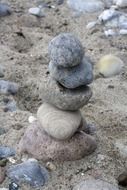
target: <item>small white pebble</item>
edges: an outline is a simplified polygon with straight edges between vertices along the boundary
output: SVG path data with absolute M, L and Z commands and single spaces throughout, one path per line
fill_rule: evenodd
M 114 30 L 110 29 L 105 31 L 104 32 L 104 33 L 106 37 L 113 36 L 117 35 L 117 34 Z
M 57 170 L 56 169 L 55 163 L 54 165 L 52 162 L 51 162 L 47 162 L 46 164 L 46 168 L 50 170 L 51 171 Z
M 89 22 L 86 27 L 88 29 L 92 29 L 90 28 L 96 27 L 94 26 L 98 23 L 95 21 L 91 22 Z
M 29 116 L 28 121 L 30 123 L 32 123 L 37 120 L 34 116 Z
M 40 7 L 33 7 L 35 8 L 31 8 L 27 11 L 31 14 L 39 17 L 45 16 L 42 8 Z
M 16 161 L 13 157 L 9 157 L 8 159 L 10 163 L 15 164 L 16 162 Z
M 55 9 L 55 6 L 53 5 L 51 5 L 51 8 Z
M 119 31 L 120 35 L 127 35 L 127 29 L 122 29 Z

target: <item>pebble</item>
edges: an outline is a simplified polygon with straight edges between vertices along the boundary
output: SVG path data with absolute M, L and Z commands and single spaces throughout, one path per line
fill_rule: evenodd
M 115 186 L 105 181 L 103 181 L 99 179 L 95 180 L 97 179 L 88 179 L 86 180 L 81 182 L 72 189 L 75 190 L 119 190 L 118 186 Z
M 79 87 L 85 85 L 83 86 L 90 84 L 93 80 L 93 72 L 91 63 L 84 57 L 83 62 L 78 65 L 71 68 L 69 67 L 68 69 L 67 67 L 65 68 L 60 67 L 60 68 L 55 66 L 51 61 L 49 65 L 49 70 L 52 77 L 62 85 L 67 88 L 72 89 Z
M 64 141 L 58 141 L 52 138 L 45 133 L 41 128 L 40 124 L 37 121 L 36 123 L 34 122 L 28 127 L 24 135 L 21 139 L 18 148 L 20 153 L 24 153 L 25 152 L 32 155 L 33 156 L 37 159 L 48 162 L 49 161 L 67 161 L 77 160 L 83 158 L 91 153 L 95 150 L 97 145 L 96 142 L 93 137 L 90 136 L 84 133 L 79 133 L 81 132 L 76 133 L 71 139 Z
M 10 94 L 15 95 L 18 91 L 19 88 L 17 83 L 3 80 L 0 80 L 0 93 L 5 94 Z
M 118 179 L 118 183 L 120 186 L 127 187 L 127 170 L 125 171 L 119 175 Z
M 103 56 L 97 64 L 97 69 L 99 73 L 100 74 L 107 78 L 110 77 L 120 74 L 121 70 L 122 71 L 124 64 L 122 60 L 116 56 L 111 54 L 109 54 L 104 56 Z
M 46 169 L 38 164 L 38 161 L 34 159 L 28 159 L 27 161 L 17 165 L 12 166 L 8 169 L 7 170 L 7 176 L 14 182 L 19 184 L 26 183 L 27 183 L 34 187 L 40 187 L 44 185 L 47 181 L 48 177 L 48 173 Z
M 19 189 L 19 185 L 13 182 L 12 181 L 9 185 L 9 190 L 18 190 Z
M 104 4 L 104 3 L 99 0 L 84 0 L 86 1 L 82 0 L 76 0 L 78 1 L 74 0 L 68 0 L 67 2 L 69 7 L 73 10 L 77 12 L 84 13 L 90 13 L 97 12 L 103 10 L 105 5 Z
M 0 184 L 2 184 L 5 179 L 5 168 L 4 167 L 0 167 Z
M 79 127 L 81 122 L 81 115 L 80 111 L 64 111 L 57 108 L 49 104 L 45 103 L 39 107 L 39 108 L 37 112 L 37 117 L 42 127 L 47 134 L 54 138 L 59 140 L 63 140 L 68 139 L 72 137 Z
M 86 27 L 86 29 L 91 29 L 96 26 L 97 22 L 95 21 L 91 21 L 93 22 L 89 22 Z
M 51 171 L 55 171 L 56 169 L 56 165 L 51 162 L 47 162 L 46 164 L 46 168 L 50 170 Z
M 57 5 L 62 5 L 64 2 L 64 0 L 57 0 Z
M 37 120 L 34 116 L 29 116 L 28 121 L 30 123 L 32 123 Z
M 7 103 L 5 103 L 4 111 L 7 112 L 9 111 L 12 112 L 16 111 L 18 108 L 17 109 L 17 104 L 15 100 L 14 99 L 10 99 Z
M 114 3 L 119 7 L 123 8 L 127 7 L 127 0 L 114 0 Z
M 0 159 L 7 158 L 13 156 L 15 156 L 16 153 L 14 149 L 6 146 L 0 146 Z
M 45 16 L 44 12 L 44 8 L 43 10 L 41 6 L 37 7 L 31 8 L 28 10 L 29 13 L 38 17 L 44 17 Z
M 11 10 L 9 6 L 6 4 L 0 3 L 0 16 L 6 16 L 11 14 Z
M 52 104 L 58 108 L 63 110 L 67 110 L 74 111 L 79 109 L 88 103 L 88 102 L 92 95 L 92 91 L 91 91 L 90 87 L 86 86 L 82 86 L 79 88 L 73 89 L 73 90 L 65 88 L 59 85 L 56 81 L 51 78 L 47 78 L 44 85 L 42 86 L 41 82 L 39 87 L 38 85 L 38 87 L 40 92 L 40 99 L 41 97 L 43 102 L 47 102 L 51 104 Z
M 112 29 L 108 29 L 110 30 L 105 30 L 104 32 L 106 37 L 113 36 L 115 36 L 119 34 L 117 33 Z
M 48 48 L 50 60 L 52 63 L 58 67 L 72 67 L 77 65 L 80 64 L 83 58 L 84 52 L 83 48 L 80 42 L 73 34 L 69 33 L 61 33 L 53 39 L 51 41 Z

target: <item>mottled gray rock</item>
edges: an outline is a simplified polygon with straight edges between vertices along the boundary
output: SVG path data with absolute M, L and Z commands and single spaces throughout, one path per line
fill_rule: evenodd
M 86 86 L 82 86 L 79 88 L 73 89 L 73 90 L 65 88 L 60 85 L 54 80 L 51 78 L 47 78 L 44 84 L 42 85 L 41 83 L 39 84 L 40 98 L 42 98 L 43 102 L 46 102 L 52 104 L 60 109 L 65 110 L 70 110 L 72 111 L 80 109 L 82 107 L 87 104 L 92 95 L 92 91 L 91 91 L 90 87 Z
M 81 182 L 72 189 L 75 190 L 119 190 L 118 187 L 119 186 L 115 186 L 109 183 L 99 179 L 95 180 L 96 179 L 88 179 L 88 180 Z
M 11 112 L 16 111 L 18 109 L 17 106 L 16 101 L 14 99 L 4 98 L 4 102 L 5 106 L 4 107 L 4 111 L 6 112 L 10 111 Z
M 14 182 L 19 184 L 23 183 L 27 183 L 34 187 L 39 187 L 44 185 L 48 178 L 48 173 L 46 169 L 38 164 L 37 160 L 33 159 L 30 159 L 20 164 L 12 166 L 7 170 L 7 176 Z
M 9 6 L 7 4 L 1 3 L 0 4 L 0 16 L 6 16 L 11 14 L 11 10 Z
M 45 161 L 51 161 L 51 160 L 55 161 L 59 161 L 76 160 L 80 159 L 93 152 L 96 148 L 96 141 L 90 136 L 82 132 L 82 133 L 79 132 L 74 135 L 71 139 L 64 141 L 58 141 L 52 138 L 45 133 L 42 129 L 42 128 L 38 122 L 34 122 L 28 127 L 26 131 L 19 144 L 19 152 L 23 153 L 24 152 L 25 152 L 32 155 L 36 158 Z
M 81 115 L 80 111 L 64 111 L 59 109 L 55 107 L 50 104 L 44 103 L 39 108 L 37 112 L 37 117 L 42 127 L 47 133 L 48 134 L 54 138 L 61 140 L 64 140 L 69 138 L 72 137 L 79 127 L 81 122 Z
M 73 34 L 67 33 L 63 33 L 57 36 L 53 39 L 51 41 L 49 44 L 49 51 L 50 61 L 54 63 L 57 66 L 70 67 L 75 66 L 81 63 L 81 62 L 83 58 L 84 53 L 83 48 L 80 42 Z
M 91 83 L 93 79 L 92 66 L 90 62 L 84 57 L 83 61 L 78 65 L 70 68 L 58 67 L 57 68 L 53 62 L 50 62 L 49 66 L 49 70 L 52 77 L 62 85 L 67 88 L 72 89 L 79 87 L 83 85 L 87 85 Z
M 10 94 L 15 95 L 18 91 L 19 88 L 17 83 L 3 80 L 0 80 L 0 93 L 5 94 Z
M 0 159 L 7 158 L 8 157 L 15 156 L 16 153 L 14 149 L 6 146 L 0 146 Z

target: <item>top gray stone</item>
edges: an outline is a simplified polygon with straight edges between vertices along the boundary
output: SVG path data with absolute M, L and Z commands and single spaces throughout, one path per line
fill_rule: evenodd
M 50 61 L 54 63 L 57 66 L 68 67 L 72 67 L 77 65 L 81 63 L 82 60 L 84 55 L 84 51 L 82 46 L 80 42 L 73 34 L 67 33 L 62 33 L 54 38 L 49 44 L 48 52 L 49 50 Z

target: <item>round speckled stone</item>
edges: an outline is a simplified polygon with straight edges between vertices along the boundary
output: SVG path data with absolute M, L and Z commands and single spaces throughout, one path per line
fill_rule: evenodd
M 73 34 L 67 33 L 63 33 L 57 36 L 53 39 L 51 41 L 49 44 L 49 49 L 48 47 L 50 59 L 51 63 L 52 62 L 57 66 L 68 67 L 72 67 L 77 65 L 81 63 L 82 60 L 84 55 L 84 51 L 82 46 L 80 42 Z

